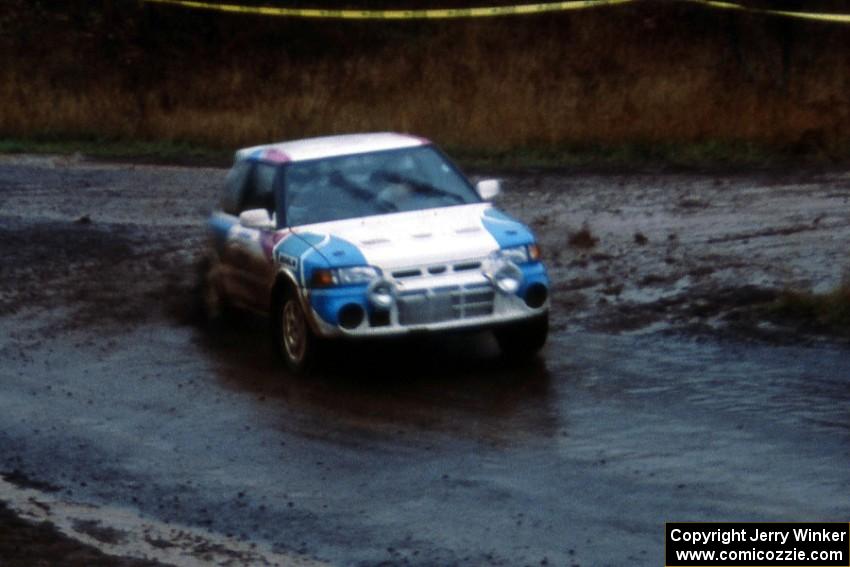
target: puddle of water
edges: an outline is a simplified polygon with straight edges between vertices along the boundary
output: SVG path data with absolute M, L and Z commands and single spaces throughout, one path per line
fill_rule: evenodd
M 791 427 L 806 426 L 831 428 L 850 433 L 850 359 L 842 345 L 786 346 L 747 344 L 719 341 L 700 341 L 672 336 L 638 334 L 617 336 L 588 334 L 557 337 L 549 351 L 568 345 L 574 350 L 571 358 L 549 357 L 550 371 L 557 375 L 567 371 L 584 370 L 576 386 L 595 396 L 618 402 L 633 400 L 657 404 L 659 408 L 675 406 L 733 416 L 750 416 L 766 422 L 774 421 Z M 574 341 L 580 341 L 584 348 L 574 349 Z
M 284 403 L 286 419 L 291 426 L 293 416 L 304 420 L 302 427 L 313 432 L 345 432 L 353 428 L 366 432 L 395 435 L 399 429 L 426 430 L 464 436 L 468 434 L 494 442 L 523 434 L 538 435 L 555 427 L 550 420 L 557 411 L 550 406 L 552 379 L 543 357 L 518 366 L 507 366 L 499 357 L 495 342 L 487 335 L 465 335 L 410 341 L 357 342 L 337 345 L 328 350 L 328 358 L 318 373 L 308 377 L 289 376 L 281 365 L 273 363 L 265 328 L 248 323 L 236 333 L 208 337 L 204 344 L 223 386 L 232 390 L 251 393 Z M 272 404 L 276 420 L 281 418 L 281 404 Z

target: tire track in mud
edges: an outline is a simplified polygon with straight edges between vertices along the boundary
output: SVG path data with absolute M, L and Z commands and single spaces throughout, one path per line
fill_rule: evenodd
M 276 552 L 266 545 L 241 541 L 237 538 L 224 536 L 199 528 L 167 523 L 145 517 L 127 508 L 79 503 L 63 498 L 54 491 L 39 490 L 14 484 L 0 475 L 0 501 L 26 522 L 50 525 L 43 528 L 48 532 L 47 538 L 67 538 L 97 552 L 87 552 L 88 558 L 71 543 L 58 549 L 53 560 L 65 565 L 69 562 L 80 565 L 103 564 L 121 565 L 125 567 L 155 567 L 162 564 L 186 567 L 204 567 L 210 565 L 242 565 L 300 567 L 320 567 L 328 564 L 296 555 Z M 25 552 L 21 555 L 32 558 L 31 554 Z M 68 559 L 76 554 L 77 559 Z M 15 557 L 5 557 L 10 561 Z
M 530 220 L 542 240 L 554 281 L 553 302 L 566 313 L 567 324 L 604 332 L 659 331 L 783 342 L 813 341 L 832 331 L 795 320 L 782 320 L 771 308 L 785 290 L 830 291 L 847 279 L 850 262 L 843 249 L 850 236 L 850 193 L 845 172 L 719 174 L 551 175 L 535 180 L 522 174 L 508 179 L 510 185 L 526 189 L 505 195 L 504 206 Z M 589 233 L 583 240 L 573 237 L 582 231 Z

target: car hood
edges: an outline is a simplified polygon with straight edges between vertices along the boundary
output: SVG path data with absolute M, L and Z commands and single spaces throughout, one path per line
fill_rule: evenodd
M 332 265 L 342 266 L 358 263 L 354 258 L 385 270 L 480 258 L 485 257 L 502 246 L 499 228 L 515 235 L 519 233 L 530 234 L 523 225 L 493 208 L 488 202 L 475 204 L 357 218 L 298 227 L 294 232 L 302 236 L 313 235 L 316 249 Z

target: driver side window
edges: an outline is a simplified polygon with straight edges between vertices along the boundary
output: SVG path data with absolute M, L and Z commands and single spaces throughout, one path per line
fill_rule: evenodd
M 275 177 L 277 173 L 277 167 L 270 164 L 260 163 L 256 163 L 247 185 L 246 191 L 243 194 L 239 209 L 239 212 L 254 209 L 264 209 L 268 211 L 270 218 L 275 210 L 275 198 L 273 189 Z
M 238 215 L 242 210 L 241 205 L 243 201 L 243 196 L 247 189 L 251 177 L 252 163 L 247 161 L 236 162 L 225 178 L 225 189 L 221 204 L 222 210 L 229 214 Z

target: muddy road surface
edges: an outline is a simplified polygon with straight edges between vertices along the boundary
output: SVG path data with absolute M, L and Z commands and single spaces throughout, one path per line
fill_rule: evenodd
M 0 422 L 0 547 L 8 564 L 23 564 L 43 550 L 38 538 L 3 547 L 22 520 L 48 529 L 126 564 L 225 565 L 662 565 L 664 521 L 847 521 L 850 516 L 850 363 L 847 341 L 770 318 L 768 306 L 782 289 L 830 290 L 844 278 L 850 234 L 850 175 L 842 172 L 620 175 L 532 173 L 508 176 L 500 205 L 533 226 L 542 241 L 553 280 L 553 332 L 541 358 L 523 367 L 505 368 L 487 335 L 340 348 L 313 379 L 292 378 L 272 360 L 264 321 L 246 317 L 213 331 L 198 322 L 194 272 L 205 241 L 203 222 L 218 196 L 223 170 L 97 163 L 65 158 L 0 157 Z

